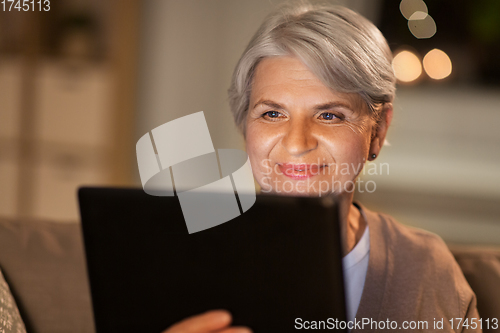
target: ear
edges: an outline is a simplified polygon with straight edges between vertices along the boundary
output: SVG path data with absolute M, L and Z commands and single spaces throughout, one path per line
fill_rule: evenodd
M 385 140 L 386 135 L 389 127 L 391 123 L 393 114 L 393 107 L 391 103 L 385 103 L 382 108 L 380 120 L 373 126 L 372 131 L 372 136 L 370 145 L 370 149 L 368 159 L 370 161 L 374 160 L 379 154 Z M 375 154 L 375 158 L 371 157 Z

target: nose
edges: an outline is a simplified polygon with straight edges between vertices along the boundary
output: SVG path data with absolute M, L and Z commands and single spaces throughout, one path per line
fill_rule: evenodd
M 305 154 L 317 148 L 318 144 L 317 140 L 314 136 L 312 132 L 312 124 L 309 124 L 306 120 L 300 119 L 295 119 L 290 121 L 285 135 L 282 140 L 282 144 L 285 149 L 290 155 L 295 156 L 300 156 Z

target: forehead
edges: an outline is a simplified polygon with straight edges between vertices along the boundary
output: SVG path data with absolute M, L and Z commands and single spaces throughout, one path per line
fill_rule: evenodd
M 350 105 L 353 110 L 363 110 L 367 111 L 368 108 L 363 100 L 358 94 L 352 93 L 342 93 L 334 90 L 327 86 L 305 65 L 298 59 L 294 57 L 270 57 L 262 60 L 258 65 L 255 71 L 250 99 L 251 106 L 259 100 L 264 99 L 279 99 L 275 101 L 281 103 L 287 102 L 300 103 L 306 105 L 337 101 L 341 101 Z

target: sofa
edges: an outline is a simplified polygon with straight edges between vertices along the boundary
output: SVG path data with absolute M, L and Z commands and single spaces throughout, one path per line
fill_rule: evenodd
M 0 218 L 0 267 L 10 288 L 29 333 L 90 333 L 95 332 L 92 314 L 91 301 L 85 263 L 82 237 L 79 222 L 66 223 L 36 220 L 19 220 Z M 500 318 L 500 248 L 488 248 L 457 246 L 450 247 L 470 284 L 477 294 L 479 311 L 483 318 Z M 483 330 L 488 333 L 494 330 Z
M 91 300 L 84 257 L 83 242 L 79 223 L 66 223 L 35 220 L 17 220 L 0 218 L 0 267 L 14 297 L 28 333 L 91 333 L 95 332 L 92 313 Z

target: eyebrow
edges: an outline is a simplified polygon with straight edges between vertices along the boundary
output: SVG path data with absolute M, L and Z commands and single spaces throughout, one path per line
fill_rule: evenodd
M 336 108 L 341 107 L 345 108 L 351 111 L 353 111 L 352 106 L 346 103 L 338 101 L 334 102 L 329 102 L 317 105 L 312 108 L 316 111 L 322 111 Z M 282 105 L 278 103 L 271 100 L 260 100 L 253 106 L 254 110 L 257 106 L 261 105 L 265 105 L 276 109 L 280 109 L 285 110 L 286 108 Z

